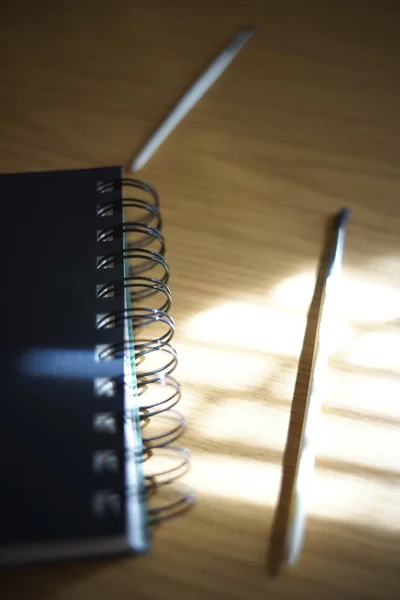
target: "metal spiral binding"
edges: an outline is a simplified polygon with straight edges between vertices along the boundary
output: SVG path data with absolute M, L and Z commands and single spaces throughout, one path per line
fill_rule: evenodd
M 97 269 L 107 269 L 127 261 L 129 268 L 122 279 L 108 282 L 98 286 L 97 293 L 98 299 L 129 293 L 131 304 L 121 311 L 116 311 L 101 315 L 97 323 L 99 329 L 130 325 L 133 331 L 133 339 L 117 344 L 110 344 L 103 347 L 98 355 L 99 360 L 124 357 L 126 352 L 134 353 L 143 449 L 142 457 L 150 523 L 156 523 L 174 516 L 188 508 L 192 501 L 191 491 L 174 490 L 165 493 L 168 484 L 172 483 L 187 471 L 189 466 L 189 452 L 184 448 L 175 444 L 185 430 L 185 419 L 175 408 L 181 397 L 181 386 L 172 374 L 177 365 L 177 354 L 171 343 L 175 329 L 174 319 L 169 315 L 172 300 L 168 285 L 169 269 L 165 257 L 165 242 L 161 231 L 162 223 L 157 192 L 149 185 L 134 179 L 123 179 L 119 181 L 104 182 L 98 186 L 99 193 L 121 191 L 118 200 L 105 201 L 98 205 L 98 216 L 111 216 L 121 210 L 126 218 L 121 225 L 106 227 L 98 232 L 98 242 L 109 241 L 122 237 L 125 241 L 124 250 L 107 254 L 99 258 Z M 126 197 L 131 190 L 144 192 L 146 199 Z M 120 381 L 110 379 L 103 383 L 107 387 L 122 385 Z

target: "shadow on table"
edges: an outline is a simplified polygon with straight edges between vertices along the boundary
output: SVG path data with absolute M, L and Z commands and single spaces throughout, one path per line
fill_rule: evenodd
M 166 524 L 153 533 L 153 550 L 148 556 L 46 565 L 0 571 L 0 584 L 4 597 L 37 600 L 89 600 L 169 598 L 177 600 L 231 599 L 235 600 L 264 598 L 266 593 L 278 600 L 320 598 L 328 600 L 351 596 L 353 589 L 357 598 L 397 598 L 400 577 L 398 570 L 400 532 L 390 532 L 357 525 L 345 521 L 308 518 L 306 545 L 297 568 L 285 571 L 281 577 L 272 579 L 266 575 L 264 557 L 265 539 L 272 522 L 272 510 L 264 506 L 213 496 L 204 496 L 198 506 L 184 517 Z

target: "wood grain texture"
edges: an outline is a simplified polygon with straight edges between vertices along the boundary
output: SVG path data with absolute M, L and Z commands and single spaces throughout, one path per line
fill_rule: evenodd
M 185 386 L 184 408 L 191 426 L 185 443 L 194 451 L 191 478 L 200 498 L 192 513 L 154 531 L 152 554 L 132 559 L 39 567 L 0 573 L 5 598 L 75 599 L 222 599 L 399 598 L 400 581 L 400 406 L 399 402 L 400 288 L 400 148 L 398 2 L 386 2 L 221 0 L 196 2 L 149 0 L 140 4 L 121 0 L 84 3 L 16 0 L 0 6 L 0 54 L 2 89 L 0 100 L 0 172 L 7 172 L 129 164 L 131 157 L 186 87 L 241 26 L 254 25 L 257 33 L 224 75 L 139 175 L 158 189 L 162 203 L 174 299 L 173 314 L 178 325 L 176 344 L 180 354 L 179 375 Z M 283 456 L 300 351 L 327 219 L 345 204 L 353 210 L 346 247 L 343 287 L 321 429 L 315 487 L 312 491 L 305 549 L 298 565 L 273 579 L 268 575 L 266 559 L 279 492 Z M 306 386 L 306 370 L 297 385 Z

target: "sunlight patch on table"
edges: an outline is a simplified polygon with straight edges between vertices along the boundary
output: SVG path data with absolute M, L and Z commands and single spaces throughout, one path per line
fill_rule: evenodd
M 198 383 L 223 389 L 234 390 L 248 386 L 262 384 L 266 385 L 270 374 L 276 367 L 276 362 L 275 358 L 256 353 L 243 352 L 237 349 L 230 350 L 226 348 L 221 349 L 200 344 L 188 344 L 184 343 L 179 345 L 179 377 L 182 382 Z
M 343 410 L 354 418 L 359 418 L 359 415 L 365 418 L 378 421 L 382 419 L 389 421 L 400 421 L 399 380 L 395 374 L 390 375 L 383 373 L 375 374 L 347 372 L 335 368 L 333 364 L 327 378 L 327 391 L 325 405 L 333 409 Z
M 275 306 L 288 311 L 305 313 L 307 311 L 311 302 L 313 296 L 316 279 L 316 274 L 306 272 L 284 279 L 276 288 L 272 290 L 272 298 Z
M 340 467 L 343 463 L 343 470 L 348 470 L 355 473 L 361 472 L 364 467 L 365 472 L 376 473 L 376 477 L 383 479 L 390 479 L 397 478 L 400 487 L 400 446 L 398 442 L 400 434 L 400 427 L 360 420 L 356 416 L 352 418 L 339 415 L 324 413 L 321 420 L 318 433 L 315 437 L 317 457 L 323 466 L 324 459 Z
M 309 515 L 338 521 L 347 521 L 353 525 L 361 525 L 391 531 L 400 531 L 400 514 L 398 508 L 400 501 L 400 487 L 397 482 L 391 483 L 375 478 L 317 469 L 315 480 L 310 494 Z M 275 507 L 279 492 L 281 469 L 280 464 L 273 464 L 263 461 L 235 458 L 212 454 L 196 453 L 188 482 L 195 487 L 200 498 L 204 495 L 225 499 L 227 503 L 237 500 L 253 505 Z
M 230 442 L 238 442 L 252 448 L 283 450 L 286 438 L 290 409 L 289 403 L 278 406 L 268 406 L 268 391 L 265 401 L 244 400 L 230 396 L 222 405 L 210 408 L 204 415 L 202 420 L 198 423 L 197 428 L 206 436 L 213 439 Z
M 325 413 L 321 419 L 315 437 L 315 444 L 318 460 L 323 464 L 324 459 L 332 465 L 343 465 L 343 470 L 356 473 L 363 470 L 367 472 L 375 471 L 377 477 L 385 478 L 385 472 L 389 473 L 386 477 L 398 476 L 400 486 L 400 446 L 398 442 L 400 428 L 395 426 L 389 427 L 380 423 L 366 422 L 355 418 Z M 206 438 L 228 443 L 237 444 L 260 451 L 264 450 L 268 461 L 268 449 L 280 453 L 285 445 L 290 414 L 290 404 L 274 405 L 268 406 L 268 392 L 264 401 L 246 400 L 235 397 L 229 397 L 221 405 L 210 407 L 197 422 L 196 429 Z
M 234 302 L 218 306 L 196 316 L 189 322 L 186 333 L 196 340 L 207 343 L 237 347 L 284 356 L 297 356 L 301 351 L 305 330 L 306 316 L 276 309 L 270 307 L 248 303 Z M 348 328 L 338 323 L 332 331 L 331 343 L 333 351 L 342 347 L 349 335 Z
M 375 370 L 390 371 L 400 374 L 400 364 L 399 360 L 400 354 L 400 333 L 395 331 L 377 331 L 359 334 L 344 354 L 344 358 L 350 363 L 365 368 L 370 368 Z
M 335 301 L 338 318 L 353 324 L 387 322 L 397 319 L 400 315 L 400 288 L 370 280 L 360 272 L 346 270 L 339 281 L 337 294 L 335 294 Z M 305 272 L 285 279 L 271 293 L 276 306 L 294 312 L 302 312 L 307 311 L 313 296 L 316 277 L 312 272 Z

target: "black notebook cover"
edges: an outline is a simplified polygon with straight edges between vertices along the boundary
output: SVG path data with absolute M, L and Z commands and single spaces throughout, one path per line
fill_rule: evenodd
M 122 251 L 122 238 L 101 243 L 97 241 L 100 228 L 122 224 L 122 211 L 100 218 L 97 213 L 99 204 L 106 201 L 97 190 L 101 182 L 121 179 L 120 167 L 111 167 L 78 171 L 0 175 L 2 283 L 2 337 L 0 349 L 0 468 L 1 478 L 0 509 L 0 563 L 35 558 L 53 558 L 124 550 L 136 546 L 139 551 L 145 548 L 143 515 L 136 509 L 136 523 L 128 522 L 126 502 L 125 438 L 123 428 L 124 391 L 121 385 L 112 396 L 96 394 L 96 383 L 110 377 L 124 377 L 124 359 L 96 360 L 96 347 L 124 340 L 123 328 L 97 330 L 96 314 L 124 308 L 124 297 L 106 298 L 100 307 L 96 292 L 99 284 L 123 278 L 123 264 L 116 261 L 112 269 L 97 270 L 98 257 L 107 253 Z M 118 464 L 114 472 L 95 472 L 94 463 L 96 452 L 109 449 L 116 453 Z M 96 416 L 110 412 L 117 416 L 115 431 L 96 431 Z M 141 533 L 136 538 L 128 533 L 132 527 Z M 102 505 L 104 494 L 111 497 L 111 503 Z

